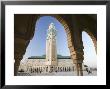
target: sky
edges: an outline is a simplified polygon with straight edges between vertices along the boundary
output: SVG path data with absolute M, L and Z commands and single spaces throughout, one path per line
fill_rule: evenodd
M 54 23 L 55 27 L 57 31 L 56 43 L 57 47 L 57 54 L 59 54 L 63 56 L 70 56 L 70 52 L 68 48 L 67 39 L 66 33 L 63 26 L 62 25 L 58 20 L 53 17 L 49 16 L 42 16 L 44 17 L 40 17 L 40 19 L 36 21 L 35 30 L 34 36 L 33 37 L 28 46 L 26 50 L 26 52 L 23 58 L 24 59 L 25 59 L 31 56 L 41 56 L 45 54 L 46 54 L 46 36 L 48 28 L 48 26 L 51 24 L 49 23 Z M 92 41 L 90 37 L 86 32 L 82 32 L 82 37 L 84 48 L 84 64 L 88 65 L 92 67 L 96 67 L 97 63 L 96 54 L 94 46 Z

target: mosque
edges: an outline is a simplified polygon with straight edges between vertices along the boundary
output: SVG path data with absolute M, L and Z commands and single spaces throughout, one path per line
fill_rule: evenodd
M 70 56 L 64 56 L 57 54 L 57 50 L 56 41 L 57 31 L 54 25 L 54 23 L 50 23 L 50 24 L 47 31 L 46 44 L 46 55 L 38 56 L 32 56 L 30 57 L 24 61 L 23 62 L 21 61 L 19 68 L 19 72 L 35 73 L 54 72 L 61 72 L 74 71 L 74 65 L 72 60 Z
M 65 68 L 65 66 L 67 70 L 68 65 L 70 67 L 71 65 L 73 69 L 70 70 L 72 70 L 74 69 L 74 72 L 76 76 L 81 76 L 85 75 L 84 69 L 84 65 L 85 65 L 89 66 L 85 63 L 84 52 L 84 48 L 82 36 L 83 32 L 86 32 L 89 37 L 90 35 L 90 38 L 92 41 L 94 45 L 96 53 L 97 53 L 97 14 L 17 14 L 15 15 L 14 16 L 14 56 L 14 76 L 17 76 L 19 71 L 23 70 L 23 71 L 27 72 L 31 72 L 44 70 L 48 71 L 52 69 L 52 67 L 55 67 L 56 70 L 59 71 L 65 70 Z M 30 56 L 29 57 L 24 59 L 23 57 L 26 53 L 27 48 L 33 38 L 35 31 L 36 21 L 40 20 L 38 19 L 44 16 L 49 16 L 53 17 L 61 23 L 64 28 L 66 33 L 68 46 L 70 53 L 71 58 L 65 60 L 65 58 L 63 56 L 61 60 L 58 56 L 55 56 L 56 54 L 59 55 L 58 52 L 59 51 L 55 51 L 57 47 L 55 42 L 58 41 L 54 38 L 59 36 L 55 33 L 58 31 L 53 31 L 57 29 L 54 29 L 54 24 L 50 24 L 46 34 L 47 36 L 45 41 L 49 42 L 44 45 L 50 47 L 45 50 L 45 51 L 49 52 L 47 53 L 42 55 L 46 55 L 44 58 L 44 56 L 39 57 L 35 55 L 34 57 Z M 64 68 L 59 68 L 60 66 Z M 36 50 L 37 52 L 39 51 L 37 50 Z M 45 66 L 44 67 L 44 68 L 41 67 Z M 49 34 L 52 33 L 54 34 Z M 55 43 L 50 43 L 53 42 Z M 61 55 L 64 56 L 66 55 Z M 44 59 L 39 59 L 42 58 Z M 22 18 L 22 22 L 21 20 Z M 61 56 L 59 57 L 61 58 Z M 57 57 L 57 61 L 56 59 Z M 29 25 L 26 25 L 27 24 Z M 51 28 L 53 29 L 50 29 Z M 90 56 L 90 53 L 89 54 Z M 96 61 L 96 58 L 95 59 Z M 73 67 L 74 65 L 74 68 Z

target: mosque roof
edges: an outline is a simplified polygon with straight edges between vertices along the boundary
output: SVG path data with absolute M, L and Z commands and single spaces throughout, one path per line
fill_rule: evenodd
M 29 59 L 46 59 L 46 55 L 41 55 L 43 56 L 33 56 L 27 58 Z M 63 56 L 58 54 L 57 57 L 57 59 L 71 59 L 71 57 L 69 56 Z

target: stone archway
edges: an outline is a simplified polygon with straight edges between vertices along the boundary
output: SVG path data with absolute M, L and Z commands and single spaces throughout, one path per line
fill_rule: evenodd
M 82 37 L 80 32 L 75 33 L 77 32 L 74 33 L 78 35 L 74 35 L 75 37 L 75 39 L 73 38 L 72 34 L 73 34 L 71 30 L 72 29 L 70 25 L 69 27 L 69 23 L 67 22 L 66 21 L 63 17 L 62 19 L 62 16 L 58 15 L 54 14 L 56 15 L 52 14 L 53 15 L 49 14 L 51 15 L 47 14 L 49 15 L 43 14 L 45 15 L 39 15 L 37 19 L 36 19 L 37 21 L 40 17 L 45 16 L 51 16 L 57 19 L 62 25 L 63 26 L 67 36 L 67 40 L 69 51 L 70 49 L 70 54 L 74 64 L 75 64 L 75 74 L 79 76 L 79 75 L 82 76 L 83 74 L 82 64 L 83 62 L 84 57 L 82 56 L 84 55 L 83 48 L 84 48 L 81 40 L 83 38 L 80 37 Z M 72 41 L 75 40 L 79 39 L 77 40 L 81 39 L 80 40 L 77 44 L 76 41 Z M 80 45 L 76 46 L 79 42 Z M 77 49 L 74 49 L 75 48 Z
M 73 38 L 72 34 L 73 35 L 71 29 L 72 29 L 71 26 L 69 26 L 69 23 L 65 21 L 65 19 L 62 18 L 61 16 L 58 15 L 56 17 L 57 20 L 63 25 L 67 36 L 67 43 L 68 43 L 68 47 L 70 51 L 70 54 L 74 64 L 75 64 L 75 71 L 77 76 L 81 75 L 82 76 L 83 75 L 83 71 L 82 71 L 82 63 L 83 63 L 83 52 L 80 54 L 81 55 L 80 57 L 82 58 L 77 57 L 79 56 L 79 53 L 78 53 L 79 51 L 77 52 L 77 50 L 74 49 L 75 48 L 75 45 L 74 44 L 75 44 L 74 41 L 75 39 Z M 81 50 L 83 50 L 83 46 L 81 46 Z M 76 33 L 77 34 L 77 33 Z M 80 38 L 79 38 L 80 39 Z M 79 47 L 80 48 L 80 47 Z M 80 51 L 81 52 L 81 51 Z M 80 60 L 81 59 L 81 60 Z
M 83 48 L 82 37 L 82 29 L 84 29 L 83 25 L 84 26 L 89 27 L 89 28 L 91 27 L 95 27 L 93 23 L 96 23 L 96 19 L 95 21 L 94 18 L 91 18 L 90 15 L 79 15 L 75 14 L 75 15 L 70 14 L 68 15 L 64 14 L 66 15 L 60 14 L 59 15 L 53 14 L 55 15 L 50 14 L 49 16 L 52 16 L 56 18 L 64 27 L 67 35 L 68 47 L 70 49 L 70 53 L 72 60 L 73 58 L 73 64 L 74 62 L 76 69 L 75 67 L 76 73 L 77 75 L 81 75 L 82 76 L 83 74 L 82 69 L 82 65 L 84 57 L 83 58 L 84 53 L 83 50 L 84 46 Z M 14 31 L 15 37 L 14 42 L 15 40 L 14 46 L 15 44 L 14 57 L 15 61 L 14 66 L 14 75 L 17 75 L 18 68 L 21 60 L 22 60 L 24 53 L 25 55 L 26 49 L 27 47 L 30 42 L 30 41 L 33 37 L 35 29 L 35 26 L 34 28 L 37 19 L 40 17 L 41 17 L 41 15 L 29 14 L 30 15 L 24 14 L 17 14 L 14 16 L 14 20 L 15 24 L 14 27 L 15 33 Z M 97 32 L 94 29 L 94 34 L 95 36 Z M 89 23 L 90 22 L 91 22 L 90 24 L 88 23 L 88 19 L 90 19 Z M 90 31 L 91 33 L 92 29 Z

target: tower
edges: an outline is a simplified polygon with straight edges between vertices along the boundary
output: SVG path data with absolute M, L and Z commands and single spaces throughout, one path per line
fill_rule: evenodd
M 53 23 L 50 23 L 49 27 L 47 31 L 46 44 L 46 61 L 47 65 L 52 66 L 58 65 L 57 64 L 57 55 L 56 42 L 56 31 L 55 27 Z

